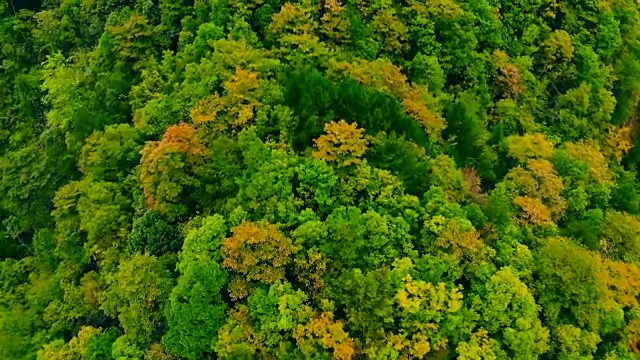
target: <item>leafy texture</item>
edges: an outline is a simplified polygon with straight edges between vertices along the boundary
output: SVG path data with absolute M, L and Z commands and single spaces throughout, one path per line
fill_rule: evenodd
M 383 0 L 258 1 L 230 0 L 114 0 L 0 1 L 0 359 L 144 360 L 253 359 L 627 360 L 640 358 L 640 128 L 640 4 L 633 0 Z

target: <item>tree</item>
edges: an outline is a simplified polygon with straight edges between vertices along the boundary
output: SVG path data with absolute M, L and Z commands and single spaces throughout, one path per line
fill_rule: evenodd
M 483 360 L 498 359 L 496 352 L 501 355 L 496 349 L 497 347 L 496 341 L 490 338 L 487 331 L 483 329 L 471 334 L 471 339 L 467 342 L 462 342 L 457 346 L 456 351 L 459 355 L 459 359 L 464 360 Z
M 125 260 L 119 265 L 116 273 L 111 275 L 106 278 L 109 287 L 102 305 L 106 313 L 112 316 L 117 316 L 129 341 L 133 343 L 146 346 L 160 325 L 165 304 L 173 285 L 173 281 L 167 268 L 166 262 L 153 256 L 145 254 L 136 254 L 129 260 Z
M 181 249 L 182 245 L 180 235 L 173 225 L 169 223 L 161 213 L 155 210 L 151 210 L 146 212 L 143 216 L 137 219 L 133 223 L 133 227 L 128 238 L 128 248 L 130 252 L 144 252 L 156 256 L 160 256 L 169 253 L 174 253 Z
M 226 317 L 225 313 L 227 308 L 222 296 L 228 277 L 226 272 L 220 265 L 221 256 L 219 252 L 226 229 L 223 218 L 218 215 L 203 219 L 202 226 L 191 231 L 186 238 L 176 268 L 179 274 L 176 286 L 172 290 L 165 310 L 166 322 L 168 328 L 162 339 L 164 346 L 173 354 L 190 359 L 197 359 L 202 357 L 204 353 L 210 352 L 212 344 L 216 341 L 218 329 L 222 326 Z
M 401 73 L 400 69 L 387 60 L 379 60 L 371 62 L 363 59 L 356 59 L 354 63 L 339 62 L 331 65 L 335 68 L 331 69 L 338 74 L 344 74 L 354 79 L 358 82 L 372 87 L 381 92 L 390 94 L 399 98 L 406 113 L 411 116 L 422 126 L 426 133 L 434 137 L 438 137 L 440 133 L 446 126 L 445 121 L 438 115 L 429 109 L 426 103 L 430 100 L 427 88 L 408 85 L 406 76 Z
M 89 343 L 101 334 L 101 330 L 91 327 L 84 327 L 79 330 L 78 335 L 65 344 L 61 339 L 44 346 L 44 348 L 38 352 L 38 359 L 64 359 L 81 360 L 89 357 Z
M 538 225 L 542 225 L 550 223 L 553 219 L 561 216 L 567 207 L 566 202 L 562 195 L 564 188 L 563 180 L 557 174 L 552 163 L 546 160 L 535 160 L 531 159 L 527 161 L 526 169 L 520 166 L 513 169 L 507 174 L 505 178 L 507 187 L 511 193 L 515 195 L 512 200 L 514 204 L 522 208 L 523 216 L 520 221 L 527 222 L 531 222 Z
M 0 316 L 0 359 L 198 359 L 202 358 L 337 359 L 634 359 L 640 354 L 640 204 L 638 107 L 640 99 L 640 7 L 632 0 L 555 1 L 439 0 L 201 1 L 139 0 L 0 1 Z
M 606 333 L 612 331 L 608 326 L 615 328 L 624 322 L 622 308 L 626 306 L 636 306 L 638 300 L 633 297 L 639 292 L 634 287 L 635 279 L 634 274 L 639 271 L 637 266 L 604 259 L 599 255 L 561 238 L 550 238 L 545 246 L 536 253 L 536 273 L 539 279 L 533 284 L 539 296 L 539 302 L 551 326 L 558 326 L 562 324 L 569 324 L 593 332 L 602 331 Z
M 111 181 L 116 182 L 125 177 L 128 172 L 139 162 L 142 139 L 137 129 L 133 128 L 127 124 L 121 124 L 116 126 L 107 126 L 103 132 L 97 132 L 88 137 L 83 145 L 82 150 L 78 164 L 80 169 L 85 176 L 89 176 L 96 180 Z
M 446 348 L 448 340 L 446 325 L 441 330 L 439 324 L 443 324 L 453 320 L 462 307 L 462 294 L 455 288 L 448 289 L 443 282 L 436 285 L 415 279 L 409 273 L 402 278 L 401 286 L 396 295 L 396 302 L 400 332 L 387 337 L 389 344 L 397 350 L 401 356 L 423 356 L 431 352 L 437 351 L 442 348 Z M 410 261 L 402 260 L 408 265 Z M 422 326 L 426 323 L 432 326 Z
M 597 351 L 597 345 L 601 340 L 597 333 L 589 332 L 570 325 L 560 325 L 555 331 L 557 340 L 558 339 L 559 355 L 559 359 L 585 358 L 592 358 L 592 354 Z
M 262 104 L 259 101 L 261 94 L 261 83 L 257 72 L 248 71 L 243 69 L 238 66 L 234 74 L 229 80 L 224 82 L 223 86 L 226 92 L 223 96 L 216 94 L 197 102 L 191 112 L 191 117 L 196 124 L 202 124 L 213 123 L 216 130 L 221 131 L 231 127 L 234 129 L 241 128 L 247 128 L 253 121 Z
M 522 163 L 526 163 L 527 160 L 536 158 L 545 159 L 551 159 L 554 153 L 554 146 L 541 134 L 526 134 L 522 136 L 509 136 L 506 140 L 509 155 Z
M 181 197 L 187 189 L 197 186 L 199 182 L 194 173 L 196 166 L 203 162 L 207 153 L 207 149 L 200 142 L 194 128 L 183 123 L 168 128 L 165 134 L 160 142 L 149 142 L 142 151 L 141 170 L 140 174 L 147 207 L 151 209 L 156 209 L 167 215 L 171 220 L 187 212 L 188 208 Z
M 325 124 L 325 134 L 314 140 L 316 149 L 313 153 L 313 157 L 317 158 L 330 162 L 337 162 L 337 167 L 343 167 L 359 163 L 367 148 L 368 141 L 363 135 L 363 129 L 358 129 L 356 123 L 348 124 L 343 119 L 338 122 L 332 122 Z
M 533 295 L 527 287 L 509 267 L 505 267 L 492 276 L 486 287 L 486 298 L 476 301 L 478 312 L 482 314 L 482 323 L 490 334 L 501 333 L 502 347 L 511 358 L 537 358 L 549 350 L 549 330 L 544 327 L 538 317 L 539 306 L 535 302 Z
M 230 288 L 232 298 L 236 299 L 246 297 L 248 293 L 248 282 L 257 281 L 267 284 L 271 284 L 283 278 L 285 266 L 292 261 L 292 257 L 299 249 L 278 230 L 277 226 L 267 223 L 255 223 L 244 221 L 243 223 L 231 229 L 233 236 L 227 238 L 223 241 L 221 251 L 223 258 L 222 265 L 240 275 L 233 279 Z
M 323 312 L 310 318 L 307 324 L 303 326 L 298 326 L 294 331 L 294 336 L 303 353 L 310 355 L 318 352 L 317 347 L 332 350 L 333 358 L 340 360 L 349 360 L 353 358 L 356 352 L 355 344 L 348 334 L 343 330 L 341 321 L 334 321 L 332 312 Z
M 612 258 L 636 263 L 640 263 L 640 221 L 637 217 L 627 214 L 614 211 L 607 211 L 602 227 L 602 233 L 603 251 Z

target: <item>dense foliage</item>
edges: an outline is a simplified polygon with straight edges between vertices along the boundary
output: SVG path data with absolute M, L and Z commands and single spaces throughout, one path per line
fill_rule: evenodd
M 638 119 L 640 100 L 640 5 L 634 0 L 330 0 L 287 2 L 279 0 L 0 0 L 0 359 L 342 359 L 640 359 L 640 155 Z

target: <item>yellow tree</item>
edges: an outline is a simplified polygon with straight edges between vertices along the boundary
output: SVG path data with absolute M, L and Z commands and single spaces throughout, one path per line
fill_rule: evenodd
M 540 199 L 526 196 L 518 196 L 513 199 L 513 204 L 521 208 L 522 212 L 522 218 L 525 222 L 529 222 L 540 226 L 548 224 L 552 222 L 552 218 L 550 210 L 544 205 Z
M 245 128 L 251 123 L 255 116 L 257 111 L 261 104 L 259 100 L 261 93 L 261 83 L 257 72 L 246 70 L 240 67 L 236 67 L 235 73 L 226 81 L 223 84 L 225 91 L 222 96 L 218 93 L 197 102 L 191 111 L 191 116 L 195 124 L 202 124 L 213 123 L 216 130 L 222 131 L 230 127 L 234 129 L 240 129 Z
M 38 360 L 82 360 L 88 358 L 89 348 L 90 342 L 101 335 L 102 330 L 100 329 L 88 326 L 84 326 L 79 330 L 78 334 L 65 344 L 63 340 L 58 340 L 46 345 L 38 352 L 37 357 Z
M 606 140 L 606 144 L 603 151 L 606 155 L 615 159 L 620 162 L 624 155 L 630 151 L 633 146 L 633 128 L 630 126 L 625 126 L 619 127 L 611 126 L 608 131 Z
M 524 163 L 529 159 L 533 159 L 537 158 L 542 159 L 550 159 L 554 153 L 554 145 L 546 139 L 544 135 L 540 134 L 526 134 L 522 136 L 513 135 L 506 138 L 506 142 L 509 156 L 517 160 L 522 163 Z
M 471 334 L 471 339 L 467 342 L 462 342 L 458 344 L 456 351 L 459 355 L 458 360 L 497 360 L 498 358 L 493 349 L 498 347 L 496 340 L 490 338 L 488 333 L 485 329 L 481 329 Z
M 566 202 L 562 196 L 564 188 L 562 180 L 557 174 L 553 166 L 549 161 L 542 159 L 531 159 L 527 161 L 525 168 L 519 166 L 511 170 L 505 178 L 507 189 L 514 195 L 513 203 L 524 211 L 519 220 L 525 223 L 530 222 L 537 225 L 542 225 L 551 222 L 553 219 L 561 216 L 566 208 Z
M 404 22 L 398 19 L 393 8 L 389 7 L 378 11 L 374 15 L 371 23 L 371 27 L 379 42 L 382 43 L 382 49 L 389 53 L 400 54 L 409 49 L 409 45 L 407 42 L 409 36 L 408 29 Z
M 342 120 L 336 122 L 332 122 L 325 124 L 325 134 L 314 140 L 315 144 L 315 149 L 312 155 L 313 157 L 337 164 L 338 168 L 360 163 L 362 157 L 366 151 L 368 140 L 364 135 L 364 129 L 357 128 L 357 123 L 350 124 Z
M 256 281 L 271 284 L 283 278 L 286 265 L 292 261 L 292 256 L 300 249 L 292 244 L 290 239 L 286 237 L 279 231 L 277 226 L 269 223 L 256 223 L 244 221 L 240 225 L 232 228 L 233 235 L 223 241 L 221 251 L 223 259 L 223 267 L 233 270 L 240 275 L 231 282 L 231 298 L 242 298 L 248 295 L 249 282 Z
M 425 222 L 425 227 L 428 227 L 434 238 L 428 246 L 429 251 L 444 259 L 445 258 L 449 259 L 457 264 L 470 275 L 475 274 L 478 270 L 485 269 L 492 264 L 491 260 L 495 255 L 495 250 L 486 244 L 480 239 L 480 235 L 466 219 L 448 219 L 441 215 L 437 215 Z M 426 236 L 426 240 L 429 240 L 430 236 Z
M 306 324 L 300 325 L 294 329 L 293 335 L 303 352 L 314 353 L 314 348 L 318 345 L 327 350 L 333 350 L 333 355 L 334 359 L 343 360 L 348 360 L 353 358 L 356 353 L 356 348 L 355 343 L 344 330 L 341 322 L 334 320 L 333 312 L 328 311 L 315 314 Z
M 506 52 L 497 49 L 493 54 L 493 59 L 501 74 L 498 77 L 498 81 L 504 85 L 506 94 L 511 97 L 517 97 L 523 93 L 525 89 L 525 85 L 521 70 L 514 64 L 509 62 L 509 57 Z
M 396 295 L 396 299 L 398 323 L 401 329 L 396 333 L 387 334 L 387 342 L 399 353 L 401 358 L 421 358 L 430 353 L 447 347 L 448 340 L 439 332 L 439 324 L 445 320 L 449 314 L 458 312 L 462 307 L 462 294 L 455 288 L 449 290 L 443 282 L 436 285 L 420 280 L 415 279 L 410 275 L 406 275 L 402 280 L 402 286 Z

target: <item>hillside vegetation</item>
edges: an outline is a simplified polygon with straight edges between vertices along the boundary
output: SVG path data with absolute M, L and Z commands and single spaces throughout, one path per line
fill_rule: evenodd
M 0 358 L 49 360 L 307 359 L 614 360 L 640 359 L 640 145 L 638 118 L 640 99 L 640 5 L 634 0 L 245 0 L 0 0 Z

